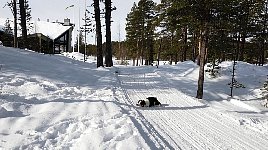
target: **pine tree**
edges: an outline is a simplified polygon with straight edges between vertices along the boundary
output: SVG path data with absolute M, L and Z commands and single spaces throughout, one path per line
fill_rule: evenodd
M 161 43 L 161 55 L 162 59 L 168 59 L 177 61 L 179 60 L 184 61 L 188 59 L 194 60 L 199 57 L 199 62 L 204 61 L 203 65 L 208 61 L 216 62 L 216 60 L 220 61 L 227 60 L 233 60 L 232 54 L 235 55 L 236 60 L 248 61 L 252 62 L 256 58 L 261 65 L 265 57 L 267 44 L 267 0 L 254 0 L 250 1 L 244 0 L 198 0 L 194 1 L 190 0 L 161 0 L 161 4 L 157 5 L 158 11 L 155 17 L 154 14 L 150 23 L 144 16 L 146 0 L 140 0 L 138 4 L 133 7 L 127 18 L 127 25 L 126 29 L 127 33 L 127 41 L 130 54 L 135 58 L 150 59 L 151 57 L 150 45 L 154 42 L 154 47 L 159 47 L 159 43 Z M 158 41 L 151 41 L 148 26 L 152 22 L 152 27 L 156 25 L 162 30 L 158 34 Z M 148 31 L 143 35 L 143 31 Z M 200 73 L 201 77 L 204 73 Z M 200 61 L 200 58 L 204 59 Z
M 111 38 L 111 19 L 112 5 L 111 7 L 112 3 L 111 0 L 105 0 L 105 15 L 106 31 L 106 55 L 105 57 L 106 67 L 110 67 L 113 66 L 112 55 L 112 47 L 111 43 L 112 45 Z
M 153 26 L 153 22 L 155 15 L 155 10 L 156 4 L 151 0 L 140 0 L 138 4 L 138 8 L 141 19 L 140 23 L 141 31 L 141 44 L 142 50 L 141 54 L 142 58 L 142 66 L 143 64 L 143 58 L 145 57 L 146 60 L 145 64 L 147 65 L 151 65 L 153 61 L 153 52 L 154 50 L 153 45 L 153 41 L 154 31 L 155 27 Z
M 126 40 L 129 51 L 129 54 L 131 58 L 132 58 L 134 62 L 133 64 L 135 64 L 135 59 L 137 59 L 137 66 L 138 64 L 138 59 L 140 56 L 139 45 L 140 39 L 139 35 L 141 34 L 138 34 L 140 30 L 139 29 L 139 24 L 138 22 L 139 18 L 138 9 L 136 3 L 134 3 L 129 14 L 127 15 L 126 22 L 127 20 L 126 27 Z
M 22 46 L 20 47 L 25 48 L 26 48 L 28 44 L 27 43 L 27 26 L 26 21 L 27 23 L 26 16 L 27 18 L 26 13 L 25 4 L 25 0 L 19 0 L 20 17 L 20 23 L 22 30 Z
M 17 32 L 17 28 L 18 30 L 17 25 L 17 0 L 13 0 L 13 9 L 14 23 L 14 47 L 17 48 L 18 47 Z
M 27 0 L 25 0 L 25 5 L 26 19 L 27 31 L 30 33 L 34 31 L 32 31 L 33 29 L 33 23 L 31 21 L 32 18 L 31 13 L 31 9 L 29 5 L 29 1 Z
M 79 36 L 76 37 L 76 42 L 74 46 L 75 46 L 75 51 L 78 52 L 78 42 L 79 44 L 79 51 L 80 49 L 83 53 L 84 51 L 84 47 L 85 49 L 84 44 L 83 37 L 84 37 L 81 29 L 79 33 L 78 32 Z M 78 41 L 79 39 L 79 43 Z
M 256 25 L 259 30 L 257 30 L 256 35 L 256 40 L 255 38 L 256 43 L 258 43 L 260 51 L 258 56 L 258 64 L 260 65 L 264 65 L 265 61 L 265 50 L 266 52 L 266 57 L 267 55 L 267 46 L 268 36 L 267 34 L 268 30 L 267 25 L 268 27 L 268 0 L 265 0 L 261 2 L 261 5 L 259 5 L 258 10 L 259 10 L 257 14 L 259 15 L 256 18 L 257 25 Z
M 197 98 L 202 99 L 203 97 L 204 70 L 204 64 L 205 66 L 208 45 L 210 22 L 211 24 L 213 10 L 217 9 L 215 7 L 217 3 L 220 3 L 218 1 L 204 0 L 190 1 L 184 0 L 170 0 L 171 4 L 171 5 L 168 10 L 167 22 L 169 22 L 167 27 L 171 30 L 175 28 L 180 28 L 183 34 L 182 38 L 184 42 L 183 45 L 183 55 L 186 55 L 185 52 L 187 48 L 187 31 L 186 31 L 188 27 L 192 28 L 196 31 L 198 31 L 199 47 L 199 59 L 200 65 L 198 83 Z M 179 31 L 176 32 L 179 33 Z
M 11 20 L 7 19 L 5 23 L 4 32 L 8 35 L 12 35 L 13 34 L 11 26 Z
M 94 5 L 93 3 L 94 7 L 95 16 L 96 28 L 97 44 L 97 67 L 99 67 L 103 66 L 103 58 L 102 43 L 102 37 L 101 24 L 100 11 L 99 0 L 94 0 Z
M 81 26 L 81 31 L 85 32 L 84 33 L 84 40 L 85 38 L 84 43 L 85 43 L 84 48 L 84 52 L 83 50 L 84 56 L 84 61 L 86 61 L 86 55 L 89 55 L 90 51 L 94 50 L 93 49 L 88 47 L 87 41 L 87 37 L 88 33 L 94 33 L 95 31 L 95 27 L 94 20 L 92 20 L 94 14 L 89 11 L 89 9 L 86 9 L 85 11 L 85 15 L 83 19 L 84 20 L 84 24 L 82 28 Z M 90 47 L 92 46 L 90 45 L 89 45 Z
M 6 4 L 10 7 L 10 8 L 13 15 L 14 23 L 13 21 L 14 27 L 14 35 L 13 35 L 14 37 L 13 42 L 13 46 L 16 48 L 18 46 L 17 35 L 17 29 L 18 31 L 17 24 L 17 19 L 18 21 L 17 14 L 17 0 L 11 0 L 11 1 Z
M 1 40 L 5 46 L 10 46 L 8 47 L 12 46 L 12 36 L 13 32 L 11 26 L 11 22 L 13 22 L 9 19 L 8 18 L 5 22 L 3 30 L 3 34 L 1 30 L 1 34 L 0 36 Z
M 133 56 L 135 55 L 137 59 L 137 61 L 140 56 L 141 58 L 141 63 L 143 66 L 144 62 L 144 59 L 146 59 L 146 65 L 151 64 L 152 64 L 153 60 L 153 54 L 154 48 L 153 43 L 154 31 L 155 27 L 153 22 L 154 20 L 155 12 L 155 8 L 156 4 L 151 0 L 140 0 L 137 6 L 135 2 L 130 12 L 127 17 L 127 24 L 126 28 L 127 36 L 127 41 L 129 44 L 129 48 L 135 51 L 136 52 L 132 52 Z

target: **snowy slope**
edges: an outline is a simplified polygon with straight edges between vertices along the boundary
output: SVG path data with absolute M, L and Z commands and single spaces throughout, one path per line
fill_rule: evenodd
M 0 149 L 108 149 L 222 149 L 266 149 L 268 145 L 268 109 L 262 107 L 259 92 L 268 72 L 266 67 L 259 67 L 244 63 L 239 63 L 237 70 L 237 80 L 246 87 L 234 90 L 235 98 L 229 98 L 229 87 L 231 62 L 225 62 L 221 64 L 220 74 L 219 78 L 211 78 L 207 73 L 205 83 L 204 100 L 196 100 L 195 96 L 198 73 L 198 66 L 191 62 L 184 62 L 174 66 L 164 65 L 157 68 L 144 66 L 140 67 L 118 66 L 111 68 L 96 68 L 95 59 L 90 59 L 86 63 L 79 61 L 83 56 L 77 53 L 61 55 L 46 55 L 18 49 L 0 47 L 0 85 L 1 89 L 0 102 Z M 164 106 L 153 108 L 140 108 L 135 106 L 137 101 L 150 96 L 156 96 Z

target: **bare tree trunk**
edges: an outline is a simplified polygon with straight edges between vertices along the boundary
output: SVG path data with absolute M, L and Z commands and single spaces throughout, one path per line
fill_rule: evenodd
M 14 15 L 13 13 L 14 19 L 14 47 L 17 48 L 18 47 L 17 36 L 17 0 L 13 0 L 13 11 Z
M 136 66 L 138 66 L 138 63 L 140 62 L 138 62 L 140 58 L 139 51 L 139 40 L 137 40 L 137 44 L 136 45 L 137 49 L 136 58 L 137 59 L 136 62 Z
M 265 41 L 262 37 L 260 45 L 260 59 L 259 66 L 263 66 L 265 62 L 265 49 L 263 48 L 265 48 L 264 44 L 265 46 Z
M 187 52 L 187 27 L 184 27 L 183 30 L 183 39 L 184 43 L 183 48 L 183 56 L 182 61 L 186 61 L 187 57 L 186 58 Z
M 152 35 L 150 35 L 149 44 L 149 65 L 152 65 L 153 67 L 153 60 L 154 62 L 153 57 L 154 49 L 153 36 L 152 38 L 153 34 L 152 36 L 153 33 L 149 33 Z
M 267 34 L 267 19 L 266 17 L 264 18 L 263 25 L 263 29 L 261 37 L 262 41 L 261 39 L 261 52 L 260 56 L 261 54 L 260 58 L 261 58 L 260 64 L 263 66 L 265 62 L 265 47 L 266 43 L 265 41 L 265 37 Z M 265 16 L 266 16 L 267 16 L 268 10 L 268 1 L 265 1 L 265 10 L 264 10 L 265 12 Z
M 112 57 L 112 51 L 111 34 L 111 10 L 112 12 L 111 3 L 112 3 L 111 0 L 105 0 L 105 10 L 106 10 L 105 14 L 106 30 L 106 54 L 105 59 L 106 63 L 106 67 L 110 67 L 113 66 Z
M 20 13 L 21 19 L 21 24 L 20 22 L 22 29 L 22 48 L 26 48 L 27 46 L 27 34 L 26 19 L 26 14 L 25 5 L 25 1 L 23 0 L 19 0 Z
M 204 70 L 205 62 L 206 50 L 207 40 L 208 32 L 207 23 L 204 23 L 203 28 L 202 30 L 201 28 L 200 39 L 200 67 L 199 71 L 198 86 L 197 94 L 196 98 L 201 99 L 203 98 L 203 92 L 204 76 Z
M 234 59 L 239 60 L 238 55 L 239 57 L 238 53 L 239 54 L 241 49 L 240 45 L 241 35 L 240 37 L 240 32 L 238 33 L 237 42 L 237 51 L 236 58 Z
M 196 58 L 196 35 L 197 34 L 193 33 L 193 39 L 192 52 L 192 61 L 195 62 Z
M 138 52 L 137 50 L 136 64 L 137 67 L 139 64 L 139 57 L 140 59 Z M 135 65 L 134 64 L 134 66 L 135 66 Z
M 142 36 L 142 42 L 141 40 L 142 45 L 141 43 L 142 47 L 141 45 L 141 65 L 144 65 L 144 53 L 145 49 L 144 46 L 145 48 L 144 43 L 144 36 Z
M 162 48 L 162 37 L 160 40 L 160 43 L 157 56 L 157 68 L 159 65 L 160 59 L 160 55 Z
M 170 59 L 169 64 L 172 65 L 173 58 L 174 48 L 173 39 L 174 41 L 174 32 L 172 32 L 171 37 L 171 41 L 170 45 L 172 50 L 172 54 L 170 54 Z
M 242 34 L 241 48 L 240 51 L 239 60 L 242 61 L 244 60 L 244 56 L 245 46 L 246 40 L 245 42 L 246 38 L 246 35 L 244 34 Z
M 101 24 L 100 15 L 99 0 L 94 0 L 94 10 L 95 14 L 96 28 L 97 44 L 97 67 L 99 67 L 103 66 L 103 58 L 102 43 L 102 39 Z
M 200 31 L 200 36 L 199 34 L 200 38 L 199 36 L 198 46 L 198 50 L 197 63 L 196 61 L 197 65 L 201 66 L 200 65 L 200 61 L 201 51 L 202 41 L 201 37 L 202 37 L 201 33 L 202 35 L 202 31 Z

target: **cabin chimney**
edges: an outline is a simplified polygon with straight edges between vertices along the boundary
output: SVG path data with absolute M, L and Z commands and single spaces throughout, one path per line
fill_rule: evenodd
M 62 25 L 66 26 L 70 26 L 70 19 L 66 18 L 68 19 L 64 19 L 64 24 Z

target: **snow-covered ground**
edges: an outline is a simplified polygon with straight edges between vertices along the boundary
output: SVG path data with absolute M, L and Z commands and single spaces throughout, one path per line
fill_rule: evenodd
M 128 150 L 137 149 L 220 149 L 263 150 L 268 148 L 268 109 L 262 106 L 261 88 L 268 75 L 268 67 L 261 67 L 239 62 L 237 66 L 237 80 L 244 88 L 234 88 L 234 98 L 229 97 L 230 89 L 228 84 L 231 80 L 232 62 L 222 62 L 217 78 L 213 78 L 207 73 L 205 77 L 204 92 L 204 100 L 199 100 L 195 98 L 197 88 L 198 66 L 190 61 L 179 63 L 175 65 L 162 65 L 158 68 L 150 66 L 143 66 L 137 67 L 117 65 L 111 68 L 96 68 L 96 61 L 93 56 L 86 62 L 79 61 L 84 57 L 77 53 L 61 55 L 47 55 L 19 49 L 0 47 L 0 138 L 0 149 L 79 149 L 83 150 L 110 149 Z M 162 107 L 146 108 L 140 108 L 135 105 L 139 99 L 144 99 L 149 96 L 156 96 L 162 104 Z

